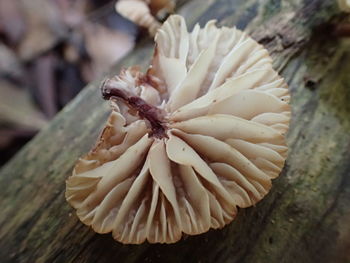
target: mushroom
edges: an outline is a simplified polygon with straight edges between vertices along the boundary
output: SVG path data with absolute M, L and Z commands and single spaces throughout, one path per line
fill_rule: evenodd
M 166 11 L 171 12 L 174 8 L 174 3 L 169 0 L 121 0 L 116 3 L 116 9 L 118 13 L 140 26 L 147 28 L 151 36 L 154 36 L 157 30 L 161 25 L 158 21 L 155 16 L 159 14 L 160 15 Z
M 223 227 L 234 219 L 238 209 L 255 205 L 270 191 L 272 179 L 278 176 L 283 168 L 287 153 L 285 138 L 291 113 L 288 103 L 290 97 L 286 83 L 273 69 L 268 52 L 251 38 L 236 28 L 217 28 L 214 21 L 209 21 L 203 29 L 197 24 L 189 34 L 182 16 L 174 15 L 168 18 L 155 36 L 156 46 L 151 66 L 145 74 L 134 67 L 122 71 L 120 75 L 105 81 L 101 87 L 103 98 L 111 102 L 112 112 L 95 147 L 85 156 L 79 160 L 66 183 L 66 199 L 76 209 L 79 219 L 99 233 L 112 233 L 114 239 L 126 244 L 138 244 L 147 241 L 151 243 L 173 243 L 181 239 L 182 234 L 195 235 Z

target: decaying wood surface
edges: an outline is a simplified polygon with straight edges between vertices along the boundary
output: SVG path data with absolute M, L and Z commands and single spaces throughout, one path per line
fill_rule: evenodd
M 78 157 L 87 152 L 93 144 L 109 113 L 108 105 L 100 98 L 99 82 L 92 83 L 52 121 L 49 127 L 43 131 L 0 171 L 0 262 L 207 262 L 350 262 L 350 58 L 350 40 L 339 39 L 332 35 L 330 24 L 346 19 L 333 0 L 193 0 L 187 2 L 180 11 L 192 27 L 197 21 L 202 24 L 211 19 L 218 19 L 220 25 L 234 25 L 251 33 L 254 38 L 268 48 L 275 60 L 274 64 L 291 87 L 293 116 L 288 141 L 290 148 L 289 156 L 284 170 L 280 177 L 273 182 L 273 188 L 269 195 L 255 207 L 240 210 L 236 220 L 223 229 L 192 237 L 188 237 L 173 245 L 123 245 L 114 241 L 110 234 L 102 235 L 97 234 L 79 222 L 72 209 L 64 199 L 65 181 Z M 113 70 L 114 75 L 123 67 L 135 64 L 147 65 L 152 51 L 152 42 L 144 39 L 136 49 Z

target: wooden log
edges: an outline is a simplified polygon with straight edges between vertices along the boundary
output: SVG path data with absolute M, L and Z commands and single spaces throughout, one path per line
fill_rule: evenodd
M 0 171 L 0 262 L 220 262 L 350 262 L 350 256 L 350 102 L 350 52 L 348 41 L 334 37 L 328 24 L 343 19 L 335 1 L 313 0 L 193 0 L 187 2 L 180 11 L 192 27 L 197 21 L 202 24 L 211 19 L 218 19 L 220 25 L 235 25 L 250 32 L 254 38 L 268 48 L 274 59 L 274 65 L 286 79 L 290 86 L 293 114 L 288 140 L 290 148 L 289 155 L 284 171 L 278 179 L 274 180 L 272 190 L 266 198 L 254 207 L 240 210 L 236 220 L 221 230 L 210 231 L 203 235 L 187 237 L 173 245 L 123 245 L 114 241 L 110 234 L 102 235 L 96 234 L 77 219 L 72 208 L 67 204 L 64 197 L 65 181 L 78 157 L 87 152 L 94 142 L 109 113 L 108 104 L 102 101 L 98 90 L 99 82 L 92 83 L 52 121 L 50 125 L 37 136 L 14 158 Z M 114 75 L 123 67 L 135 64 L 147 65 L 151 55 L 152 41 L 145 40 L 113 70 Z

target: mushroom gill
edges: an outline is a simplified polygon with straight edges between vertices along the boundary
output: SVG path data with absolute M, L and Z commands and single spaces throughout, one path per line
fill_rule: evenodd
M 243 208 L 254 205 L 266 195 L 271 187 L 271 180 L 279 175 L 283 167 L 287 152 L 285 138 L 290 118 L 289 95 L 286 83 L 272 68 L 271 59 L 265 49 L 244 33 L 234 28 L 217 28 L 214 21 L 209 21 L 203 29 L 197 24 L 189 34 L 182 16 L 173 15 L 168 18 L 155 36 L 156 46 L 151 66 L 145 74 L 134 68 L 125 69 L 117 76 L 104 82 L 102 86 L 102 96 L 112 104 L 112 112 L 94 148 L 76 164 L 72 175 L 67 179 L 66 199 L 76 209 L 79 219 L 99 233 L 112 232 L 114 238 L 120 242 L 138 244 L 147 241 L 151 243 L 172 243 L 181 239 L 182 234 L 194 235 L 206 232 L 211 228 L 222 228 L 236 217 L 238 207 Z

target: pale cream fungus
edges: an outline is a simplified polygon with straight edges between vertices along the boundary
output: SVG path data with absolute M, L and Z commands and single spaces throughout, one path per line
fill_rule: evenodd
M 254 205 L 266 195 L 271 187 L 271 180 L 277 177 L 283 168 L 287 152 L 285 138 L 290 118 L 289 95 L 286 82 L 273 70 L 268 52 L 244 33 L 234 28 L 217 28 L 214 21 L 209 21 L 203 29 L 196 25 L 190 34 L 187 30 L 185 22 L 181 16 L 175 15 L 169 17 L 158 31 L 155 38 L 156 45 L 153 60 L 147 73 L 141 73 L 136 67 L 123 70 L 120 75 L 105 81 L 102 86 L 102 96 L 111 102 L 112 112 L 95 148 L 79 160 L 67 182 L 66 199 L 75 209 L 80 220 L 100 234 L 111 232 L 115 239 L 123 243 L 139 244 L 145 241 L 152 243 L 172 243 L 181 239 L 182 234 L 195 235 L 223 227 L 235 218 L 238 207 L 243 208 Z

